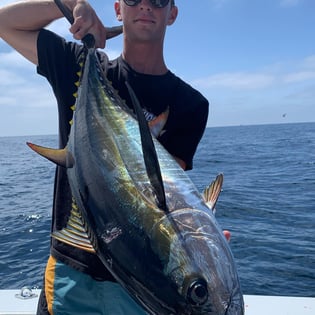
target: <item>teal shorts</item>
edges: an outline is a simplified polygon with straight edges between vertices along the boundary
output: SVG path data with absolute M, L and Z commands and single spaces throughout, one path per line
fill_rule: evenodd
M 48 310 L 51 315 L 111 315 L 147 315 L 144 309 L 136 303 L 122 287 L 118 283 L 107 281 L 98 281 L 86 274 L 80 272 L 58 261 L 51 256 L 48 261 L 45 273 L 45 293 Z

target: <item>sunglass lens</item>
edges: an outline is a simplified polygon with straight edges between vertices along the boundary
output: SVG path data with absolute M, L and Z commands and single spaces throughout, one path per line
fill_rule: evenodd
M 166 6 L 168 4 L 169 0 L 150 0 L 153 6 L 160 8 L 162 8 Z
M 135 6 L 141 2 L 141 0 L 124 0 L 125 4 L 129 6 Z
M 151 4 L 155 7 L 160 8 L 166 7 L 169 1 L 170 0 L 150 0 Z M 129 6 L 134 6 L 138 5 L 141 1 L 142 0 L 124 0 L 125 4 Z

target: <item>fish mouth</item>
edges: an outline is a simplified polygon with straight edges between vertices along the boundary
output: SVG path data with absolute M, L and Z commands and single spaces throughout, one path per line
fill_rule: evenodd
M 224 315 L 244 315 L 244 304 L 239 301 L 235 302 L 232 301 L 228 307 Z

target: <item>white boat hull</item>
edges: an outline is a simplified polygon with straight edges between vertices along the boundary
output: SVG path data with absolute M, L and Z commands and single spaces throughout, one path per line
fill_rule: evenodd
M 307 297 L 272 296 L 244 295 L 245 307 L 245 315 L 315 315 L 315 298 Z M 37 303 L 40 292 L 40 290 L 32 290 L 33 297 L 25 298 L 20 297 L 21 290 L 0 290 L 0 315 L 36 315 Z

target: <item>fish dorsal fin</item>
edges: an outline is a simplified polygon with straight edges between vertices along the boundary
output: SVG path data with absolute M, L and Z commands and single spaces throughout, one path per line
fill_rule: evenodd
M 132 100 L 135 112 L 138 120 L 141 140 L 143 155 L 144 160 L 147 173 L 151 184 L 156 194 L 157 199 L 158 203 L 158 207 L 168 213 L 166 202 L 165 192 L 162 177 L 160 167 L 157 155 L 150 130 L 142 109 L 136 96 L 134 92 L 128 82 L 125 82 Z
M 91 253 L 95 253 L 95 249 L 91 243 L 90 239 L 82 219 L 82 217 L 75 202 L 73 200 L 70 216 L 67 223 L 66 227 L 61 230 L 55 231 L 53 232 L 52 237 L 62 242 L 72 246 Z
M 203 196 L 205 201 L 207 205 L 213 212 L 215 215 L 215 206 L 221 192 L 223 183 L 223 174 L 219 174 L 216 178 L 203 192 Z
M 66 149 L 68 148 L 60 149 L 53 149 L 41 146 L 28 142 L 27 141 L 27 145 L 34 151 L 40 155 L 51 161 L 56 164 L 67 168 L 72 168 L 74 164 L 74 160 L 72 154 Z

